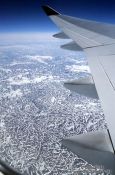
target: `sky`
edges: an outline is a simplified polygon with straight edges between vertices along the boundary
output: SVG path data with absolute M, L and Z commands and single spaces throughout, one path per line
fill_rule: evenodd
M 41 5 L 48 5 L 52 7 L 61 13 L 67 15 L 84 18 L 99 21 L 110 23 L 115 23 L 115 2 L 111 0 L 104 0 L 106 1 L 100 0 L 1 0 L 0 3 L 0 32 L 54 32 L 58 30 L 56 26 L 49 20 L 43 11 L 41 7 Z

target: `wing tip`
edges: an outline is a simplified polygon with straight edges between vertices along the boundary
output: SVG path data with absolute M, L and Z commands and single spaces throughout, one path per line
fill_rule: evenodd
M 55 15 L 59 15 L 59 13 L 50 7 L 45 5 L 43 5 L 42 8 L 43 9 L 47 16 Z

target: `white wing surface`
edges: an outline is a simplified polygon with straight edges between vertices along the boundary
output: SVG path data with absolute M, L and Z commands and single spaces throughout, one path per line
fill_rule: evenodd
M 87 20 L 85 19 L 75 18 L 68 16 L 62 15 L 57 12 L 51 8 L 47 6 L 43 6 L 43 8 L 46 13 L 51 19 L 61 30 L 61 37 L 63 33 L 64 38 L 68 38 L 72 39 L 72 42 L 60 47 L 67 49 L 79 51 L 84 51 L 87 55 L 89 65 L 91 69 L 91 71 L 97 92 L 101 102 L 104 112 L 108 126 L 108 132 L 109 139 L 104 133 L 105 137 L 104 143 L 102 140 L 100 151 L 101 152 L 100 156 L 100 160 L 105 159 L 108 157 L 108 153 L 112 151 L 112 163 L 114 159 L 115 137 L 115 25 L 108 24 L 92 21 Z M 87 136 L 87 141 L 91 142 L 92 142 L 92 146 L 91 148 L 91 144 L 86 143 L 85 147 L 82 141 L 85 138 L 81 136 L 81 140 L 76 138 L 74 139 L 69 138 L 63 140 L 64 145 L 65 145 L 74 152 L 83 156 L 83 148 L 91 151 L 91 149 L 96 151 L 95 155 L 99 152 L 99 148 L 100 138 L 98 140 L 99 134 L 97 134 L 96 141 L 95 143 L 93 140 L 93 135 L 94 134 L 90 135 L 91 139 L 89 140 Z M 105 141 L 108 146 L 111 142 L 112 149 L 111 150 L 107 149 L 103 149 L 103 152 L 106 152 L 107 156 L 103 157 L 102 154 L 102 147 L 105 148 Z M 93 142 L 98 145 L 98 151 L 93 145 Z M 110 167 L 114 173 L 115 173 L 115 168 Z M 73 149 L 73 142 L 75 142 L 75 146 Z M 86 159 L 87 155 L 84 151 L 85 156 L 84 156 Z M 107 166 L 104 161 L 104 163 L 107 168 L 110 166 Z M 107 164 L 109 163 L 105 160 Z M 108 158 L 109 162 L 111 161 Z M 95 159 L 97 160 L 97 156 Z M 94 159 L 95 156 L 92 158 Z M 99 136 L 102 137 L 102 135 Z M 103 147 L 102 145 L 103 142 Z

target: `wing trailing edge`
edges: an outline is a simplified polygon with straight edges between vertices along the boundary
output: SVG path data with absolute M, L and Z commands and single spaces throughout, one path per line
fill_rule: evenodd
M 67 84 L 69 83 L 75 85 L 84 84 L 82 85 L 87 84 L 94 84 L 94 82 L 92 76 L 88 76 L 90 77 L 75 79 L 77 80 L 69 80 L 64 83 Z

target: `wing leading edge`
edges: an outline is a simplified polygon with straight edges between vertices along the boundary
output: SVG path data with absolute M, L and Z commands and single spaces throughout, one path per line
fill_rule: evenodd
M 115 146 L 115 133 L 114 126 L 115 118 L 114 120 L 115 112 L 115 68 L 115 25 L 108 24 L 92 21 L 87 20 L 85 19 L 75 18 L 68 16 L 62 15 L 57 12 L 49 7 L 43 6 L 43 8 L 52 21 L 59 27 L 64 35 L 73 40 L 73 42 L 60 47 L 67 49 L 71 49 L 78 51 L 78 47 L 86 53 L 88 57 L 88 61 L 91 71 L 97 92 L 101 102 L 104 112 L 108 125 L 109 131 L 105 134 L 101 134 L 96 133 L 88 134 L 84 136 L 77 136 L 63 139 L 62 144 L 75 153 L 82 156 L 88 160 L 92 163 L 97 164 L 97 163 L 105 165 L 106 168 L 110 168 L 114 175 L 115 171 L 115 166 L 114 168 L 115 158 L 114 154 Z M 109 149 L 105 151 L 104 149 L 104 145 L 111 145 L 111 152 Z M 100 140 L 103 140 L 103 135 L 105 139 L 103 143 L 103 147 L 100 147 Z M 98 145 L 98 151 L 94 144 L 94 143 Z M 92 153 L 90 157 L 88 153 Z M 87 144 L 88 141 L 92 144 Z M 85 137 L 85 144 L 83 141 Z M 49 14 L 47 10 L 51 12 Z M 97 154 L 99 156 L 99 162 Z M 77 47 L 75 47 L 75 42 L 76 44 Z M 96 142 L 94 141 L 96 137 Z M 107 159 L 108 156 L 108 161 Z

